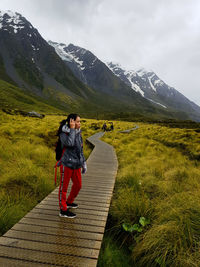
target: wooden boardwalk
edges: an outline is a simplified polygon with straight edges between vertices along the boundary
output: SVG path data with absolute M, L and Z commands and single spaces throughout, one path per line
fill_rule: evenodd
M 119 131 L 117 132 L 122 133 L 128 133 L 135 130 L 139 128 L 139 126 L 137 124 L 135 127 L 130 129 Z
M 74 218 L 62 218 L 58 216 L 59 211 L 58 200 L 58 187 L 52 192 L 7 232 L 0 238 L 0 266 L 60 266 L 96 266 L 103 237 L 114 185 L 118 167 L 118 161 L 114 150 L 112 146 L 98 139 L 104 134 L 100 132 L 87 139 L 95 146 L 90 156 L 87 161 L 88 169 L 87 173 L 82 176 L 82 187 L 75 201 L 80 206 L 73 211 L 78 215 Z M 71 190 L 72 182 L 70 181 L 68 192 Z

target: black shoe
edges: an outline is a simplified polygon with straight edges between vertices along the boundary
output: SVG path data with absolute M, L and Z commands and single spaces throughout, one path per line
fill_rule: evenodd
M 66 211 L 64 211 L 60 210 L 59 216 L 61 217 L 65 217 L 72 218 L 76 217 L 76 214 L 70 211 L 69 210 L 68 208 Z
M 69 204 L 69 203 L 66 202 L 68 208 L 77 208 L 78 206 L 78 204 L 74 203 Z

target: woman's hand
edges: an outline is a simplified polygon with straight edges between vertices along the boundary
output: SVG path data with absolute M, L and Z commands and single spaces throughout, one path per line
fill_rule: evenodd
M 70 121 L 70 128 L 75 128 L 75 123 L 74 119 L 71 118 Z
M 82 167 L 82 174 L 85 174 L 87 171 L 87 165 L 85 161 Z

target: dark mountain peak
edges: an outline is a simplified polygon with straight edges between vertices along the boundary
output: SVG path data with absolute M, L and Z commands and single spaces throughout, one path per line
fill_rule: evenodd
M 48 44 L 40 34 L 36 28 L 34 28 L 28 20 L 16 12 L 8 11 L 0 11 L 0 55 L 4 64 L 6 73 L 17 85 L 37 94 L 44 97 L 52 95 L 52 91 L 62 93 L 66 92 L 73 98 L 80 97 L 87 98 L 88 88 L 77 79 L 66 65 L 58 56 L 53 47 Z M 62 43 L 58 45 L 62 48 L 66 46 Z
M 99 62 L 98 61 L 97 57 L 92 53 L 90 51 L 78 46 L 76 46 L 71 43 L 68 45 L 66 45 L 62 43 L 58 43 L 50 41 L 49 40 L 49 44 L 54 47 L 57 54 L 65 61 L 70 63 L 70 67 L 74 68 L 72 66 L 73 64 L 77 71 L 81 71 L 81 72 L 95 67 L 95 63 Z M 79 79 L 81 78 L 78 75 Z
M 164 107 L 162 108 L 174 109 L 190 113 L 191 118 L 196 118 L 195 112 L 200 113 L 200 108 L 195 104 L 188 99 L 174 88 L 168 85 L 156 75 L 156 74 L 152 69 L 139 68 L 135 70 L 126 70 L 118 63 L 108 62 L 107 65 L 116 76 L 117 76 L 134 90 L 139 93 L 145 98 L 149 100 L 153 103 L 157 105 Z
M 70 50 L 76 50 L 76 51 L 84 48 L 78 47 L 80 46 L 75 46 L 75 45 L 71 43 L 67 46 L 66 47 Z M 86 49 L 84 49 L 84 50 L 85 50 Z
M 9 32 L 10 33 L 18 34 L 20 32 L 25 30 L 23 29 L 34 29 L 30 22 L 29 22 L 19 13 L 8 10 L 9 11 L 4 11 L 0 10 L 0 30 Z
M 58 44 L 59 43 L 49 40 L 48 39 L 48 43 L 53 46 Z M 61 46 L 64 45 L 62 46 L 66 45 L 61 43 L 59 45 Z
M 15 19 L 20 20 L 18 19 L 23 18 L 21 14 L 17 12 L 14 12 L 10 10 L 5 10 L 7 11 L 0 10 L 0 18 L 1 18 L 5 19 L 3 20 L 10 19 L 11 22 L 13 19 L 17 20 Z M 15 21 L 16 24 L 18 21 Z
M 116 62 L 110 61 L 112 62 L 106 62 L 106 64 L 111 70 L 114 69 L 117 71 L 117 70 L 121 70 L 125 71 L 125 69 L 121 66 L 122 65 Z
M 79 56 L 79 57 L 84 55 L 85 54 L 92 54 L 90 51 L 78 46 L 76 46 L 70 43 L 69 45 L 65 47 L 65 51 L 73 54 L 74 55 Z

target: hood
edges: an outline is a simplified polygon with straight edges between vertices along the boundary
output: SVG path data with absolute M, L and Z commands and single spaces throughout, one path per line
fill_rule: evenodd
M 63 124 L 62 131 L 62 132 L 69 133 L 70 132 L 70 128 L 65 124 L 64 126 Z M 80 127 L 79 129 L 75 129 L 76 133 L 77 133 L 81 131 Z

